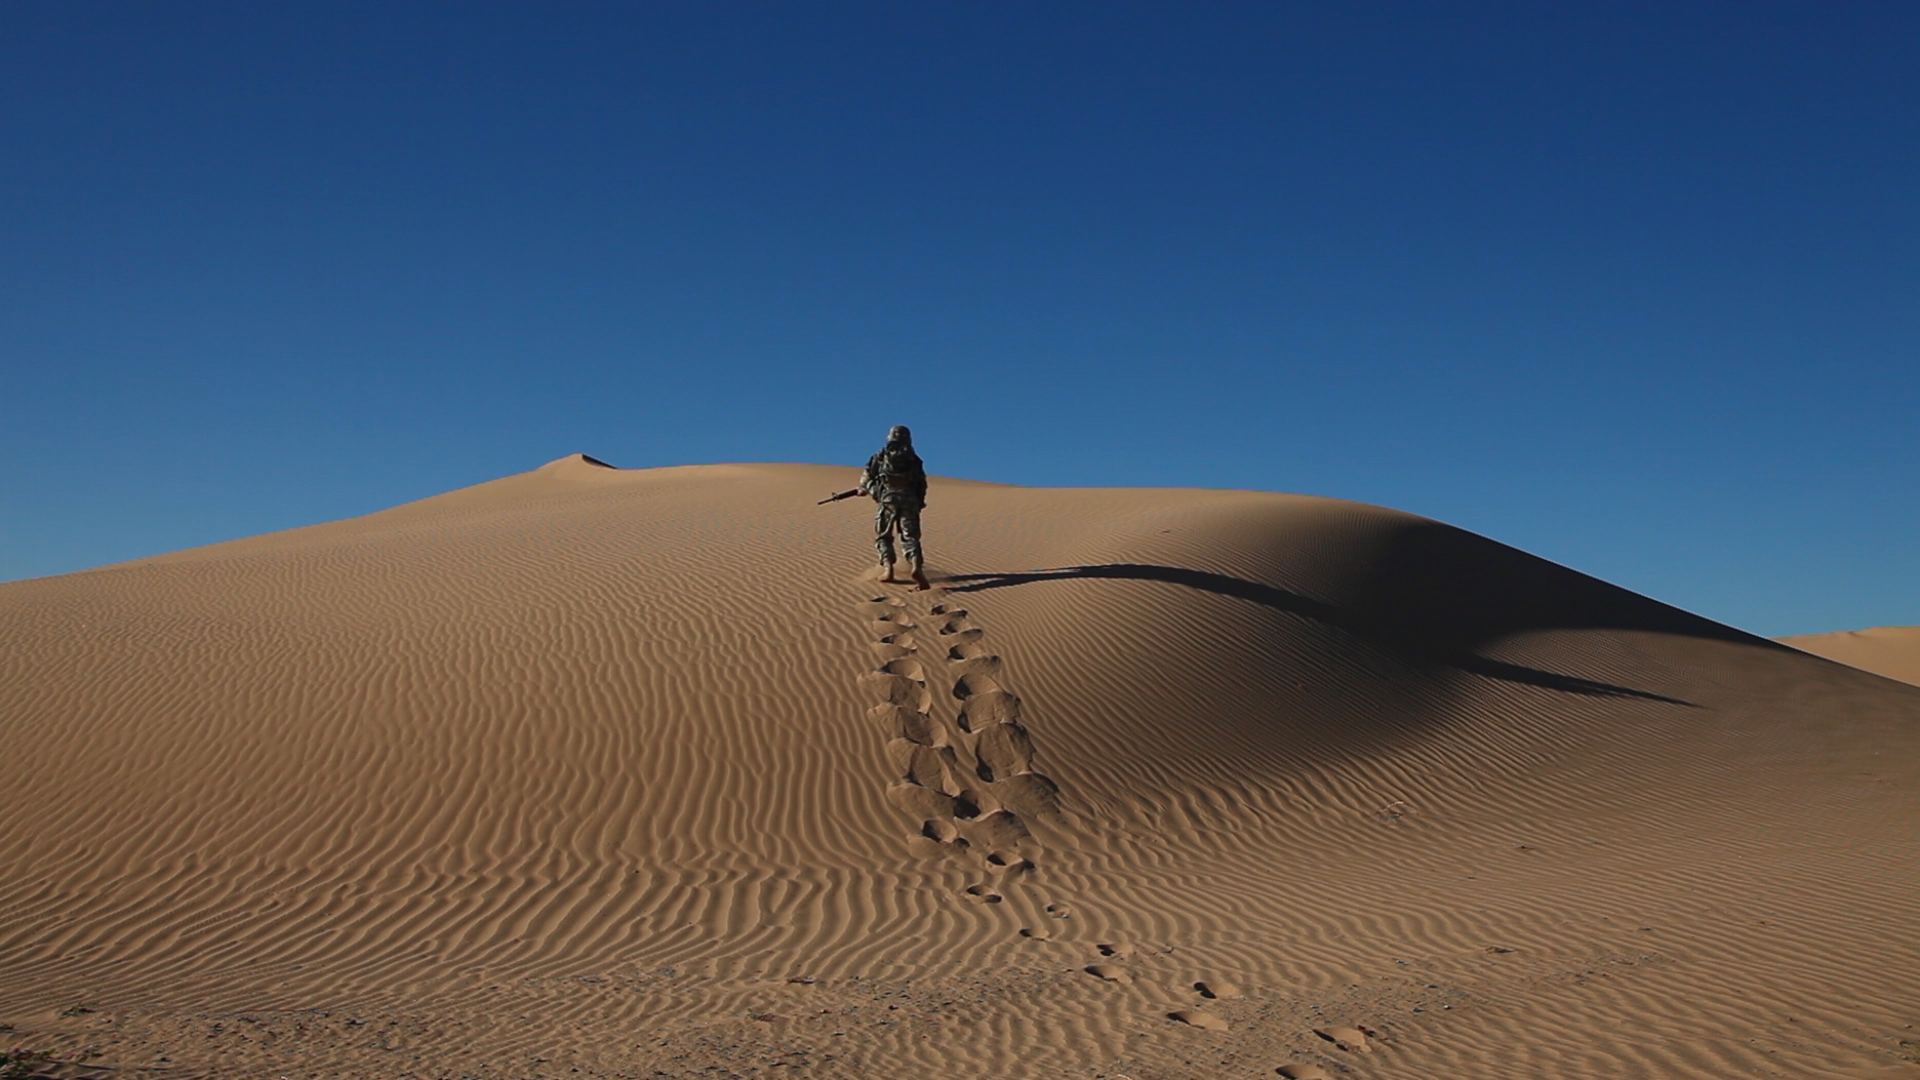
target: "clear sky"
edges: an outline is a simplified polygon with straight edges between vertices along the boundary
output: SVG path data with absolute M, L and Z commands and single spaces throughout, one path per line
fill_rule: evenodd
M 1024 484 L 1244 487 L 1342 496 L 1428 514 L 1764 635 L 1920 622 L 1920 3 L 868 3 L 60 3 L 0 5 L 0 580 L 48 574 L 371 511 L 586 451 L 623 467 L 747 460 L 862 463 L 892 422 L 909 422 L 934 472 Z

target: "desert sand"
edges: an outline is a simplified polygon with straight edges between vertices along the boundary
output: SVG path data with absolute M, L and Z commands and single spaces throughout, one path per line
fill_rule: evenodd
M 1894 680 L 1920 685 L 1920 627 L 1901 626 L 1784 637 L 1777 640 L 1794 648 Z
M 196 1077 L 1663 1078 L 1920 1076 L 1920 690 L 1716 624 L 1455 528 L 1388 509 L 1310 496 L 1210 490 L 1036 489 L 934 478 L 926 518 L 933 592 L 877 583 L 866 504 L 813 502 L 852 481 L 852 468 L 743 464 L 618 471 L 574 455 L 530 472 L 366 516 L 0 588 L 0 1014 L 14 1043 L 87 1058 L 56 1075 Z

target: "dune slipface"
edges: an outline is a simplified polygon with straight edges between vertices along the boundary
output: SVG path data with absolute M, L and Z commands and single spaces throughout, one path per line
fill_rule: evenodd
M 935 479 L 925 520 L 937 589 L 917 594 L 873 580 L 864 506 L 813 506 L 852 470 L 775 464 L 615 471 L 574 456 L 525 474 L 360 518 L 0 588 L 0 1013 L 13 1041 L 177 1076 L 1113 1076 L 1716 1077 L 1917 1075 L 1912 991 L 1920 984 L 1920 692 L 1708 622 L 1445 525 L 1375 507 L 1303 496 L 1196 490 L 1043 490 Z

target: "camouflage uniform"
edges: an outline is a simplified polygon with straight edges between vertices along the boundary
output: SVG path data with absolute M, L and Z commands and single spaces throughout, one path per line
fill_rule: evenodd
M 887 444 L 868 461 L 859 488 L 876 500 L 875 539 L 876 549 L 883 566 L 891 567 L 895 561 L 893 533 L 898 530 L 906 558 L 916 570 L 924 564 L 921 543 L 920 515 L 925 503 L 927 480 L 921 460 L 912 448 L 908 428 L 897 426 L 890 432 Z

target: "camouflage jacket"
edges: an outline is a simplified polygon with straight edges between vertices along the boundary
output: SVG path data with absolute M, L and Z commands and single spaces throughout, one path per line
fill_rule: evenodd
M 871 457 L 864 471 L 860 486 L 862 491 L 878 501 L 905 502 L 917 506 L 924 506 L 927 486 L 927 480 L 922 461 L 910 446 L 900 447 L 886 446 Z

